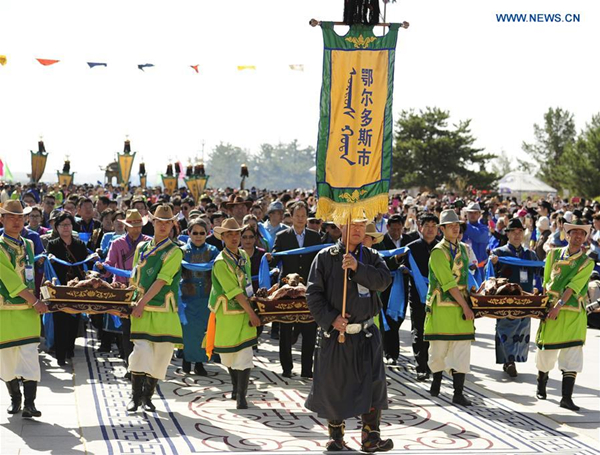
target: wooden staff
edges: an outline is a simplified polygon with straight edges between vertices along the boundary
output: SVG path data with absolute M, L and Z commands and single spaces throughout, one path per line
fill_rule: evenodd
M 317 20 L 315 19 L 311 19 L 308 24 L 315 28 L 316 26 L 321 25 L 322 21 Z M 406 29 L 410 26 L 409 22 L 405 21 L 403 21 L 400 25 L 400 27 Z M 375 24 L 374 26 L 388 27 L 392 24 L 391 23 L 383 23 Z M 332 22 L 334 26 L 335 25 L 349 25 L 342 22 Z
M 342 312 L 341 314 L 343 318 L 345 318 L 347 293 L 348 273 L 348 269 L 344 269 L 344 276 L 343 299 Z M 348 217 L 346 237 L 346 254 L 350 253 L 349 252 L 349 243 L 350 235 L 351 219 L 351 215 Z M 338 343 L 345 343 L 345 332 L 340 332 L 338 339 Z

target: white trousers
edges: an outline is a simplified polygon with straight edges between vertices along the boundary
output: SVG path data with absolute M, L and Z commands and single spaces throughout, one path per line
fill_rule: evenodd
M 8 382 L 16 378 L 23 378 L 23 380 L 30 380 L 39 382 L 41 378 L 41 374 L 38 349 L 38 343 L 32 343 L 24 345 L 0 349 L 0 378 L 4 381 Z
M 156 343 L 145 340 L 133 340 L 134 347 L 132 352 L 129 357 L 129 372 L 145 373 L 159 380 L 165 380 L 167 369 L 171 361 L 174 349 L 174 344 L 167 342 Z
M 546 373 L 552 370 L 558 361 L 558 366 L 560 370 L 565 371 L 581 373 L 583 368 L 583 346 L 577 346 L 563 349 L 543 350 L 537 350 L 536 355 L 536 366 L 538 370 Z
M 236 370 L 243 370 L 253 368 L 253 351 L 252 347 L 247 347 L 238 352 L 230 353 L 219 353 L 221 359 L 221 363 L 227 367 Z
M 432 372 L 447 371 L 452 369 L 459 373 L 468 373 L 470 369 L 471 340 L 447 341 L 436 340 L 430 341 L 428 366 Z

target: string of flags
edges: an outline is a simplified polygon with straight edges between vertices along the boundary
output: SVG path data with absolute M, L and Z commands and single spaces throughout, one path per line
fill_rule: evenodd
M 51 66 L 61 62 L 61 60 L 40 58 L 35 58 L 42 66 Z M 85 62 L 91 70 L 92 69 L 98 67 L 108 67 L 108 62 Z M 237 71 L 252 71 L 257 70 L 257 65 L 237 65 Z M 293 71 L 304 71 L 304 64 L 288 64 L 288 68 Z M 144 63 L 136 65 L 140 71 L 145 71 L 146 69 L 155 67 L 156 65 L 152 63 Z M 4 66 L 7 64 L 8 60 L 6 55 L 0 55 L 0 66 Z M 200 73 L 200 67 L 199 63 L 194 65 L 189 65 L 190 68 L 197 73 Z

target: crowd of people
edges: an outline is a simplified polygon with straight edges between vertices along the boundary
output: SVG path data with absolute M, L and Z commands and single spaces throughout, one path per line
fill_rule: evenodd
M 438 397 L 444 371 L 451 373 L 454 389 L 453 403 L 470 406 L 463 389 L 470 367 L 470 347 L 475 338 L 474 315 L 468 300 L 472 280 L 483 282 L 486 265 L 528 293 L 536 288 L 550 296 L 548 314 L 536 335 L 537 397 L 545 400 L 548 375 L 557 362 L 563 373 L 562 407 L 578 410 L 572 399 L 576 375 L 583 370 L 583 349 L 587 325 L 598 328 L 598 314 L 586 315 L 586 305 L 600 298 L 598 267 L 600 248 L 600 203 L 576 198 L 529 197 L 521 201 L 512 197 L 423 193 L 412 196 L 405 191 L 391 195 L 388 213 L 342 226 L 317 218 L 315 193 L 299 190 L 286 191 L 209 189 L 196 200 L 184 187 L 169 196 L 161 188 L 124 190 L 110 185 L 83 185 L 69 188 L 52 185 L 3 184 L 0 188 L 2 234 L 0 238 L 0 310 L 0 339 L 0 373 L 9 390 L 11 415 L 21 410 L 20 380 L 25 394 L 24 417 L 40 416 L 33 401 L 40 374 L 37 347 L 40 341 L 40 316 L 47 311 L 39 295 L 49 260 L 60 285 L 84 276 L 94 267 L 105 280 L 130 284 L 136 288 L 131 318 L 116 319 L 108 315 L 93 315 L 88 319 L 97 331 L 99 353 L 117 349 L 127 366 L 133 392 L 128 411 L 155 411 L 152 399 L 158 380 L 163 380 L 174 356 L 180 358 L 183 373 L 206 376 L 205 363 L 218 362 L 228 368 L 237 409 L 244 409 L 253 361 L 261 335 L 278 341 L 281 376 L 289 378 L 295 375 L 291 348 L 301 336 L 301 378 L 314 379 L 306 407 L 328 421 L 330 450 L 344 449 L 344 419 L 357 415 L 363 416 L 363 449 L 371 452 L 391 450 L 393 443 L 378 436 L 381 411 L 387 408 L 385 369 L 400 365 L 400 328 L 409 309 L 417 381 L 431 381 L 430 394 Z M 267 336 L 250 301 L 258 289 L 261 263 L 266 255 L 273 283 L 296 273 L 307 286 L 307 302 L 315 322 L 273 323 Z M 496 326 L 496 361 L 510 378 L 518 375 L 517 364 L 528 361 L 531 319 L 498 319 Z M 53 337 L 45 336 L 46 346 L 62 367 L 75 355 L 75 340 L 87 318 L 59 312 L 43 316 L 52 319 Z M 399 313 L 391 275 L 403 283 Z M 422 295 L 414 278 L 417 273 L 428 282 L 427 296 Z M 503 262 L 506 256 L 539 264 L 531 266 Z M 346 313 L 342 312 L 342 286 L 348 285 Z M 337 342 L 338 335 L 349 334 L 343 345 Z M 132 273 L 130 277 L 113 273 L 115 269 Z M 381 257 L 377 252 L 401 251 Z M 297 254 L 280 254 L 295 249 Z

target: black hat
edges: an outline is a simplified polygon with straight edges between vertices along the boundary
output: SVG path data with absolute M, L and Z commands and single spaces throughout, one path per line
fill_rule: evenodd
M 512 218 L 509 222 L 507 228 L 506 226 L 505 231 L 510 231 L 516 229 L 523 229 L 524 231 L 524 226 L 519 218 Z
M 542 207 L 546 209 L 550 212 L 554 211 L 553 210 L 552 204 L 549 201 L 543 200 L 540 205 Z

